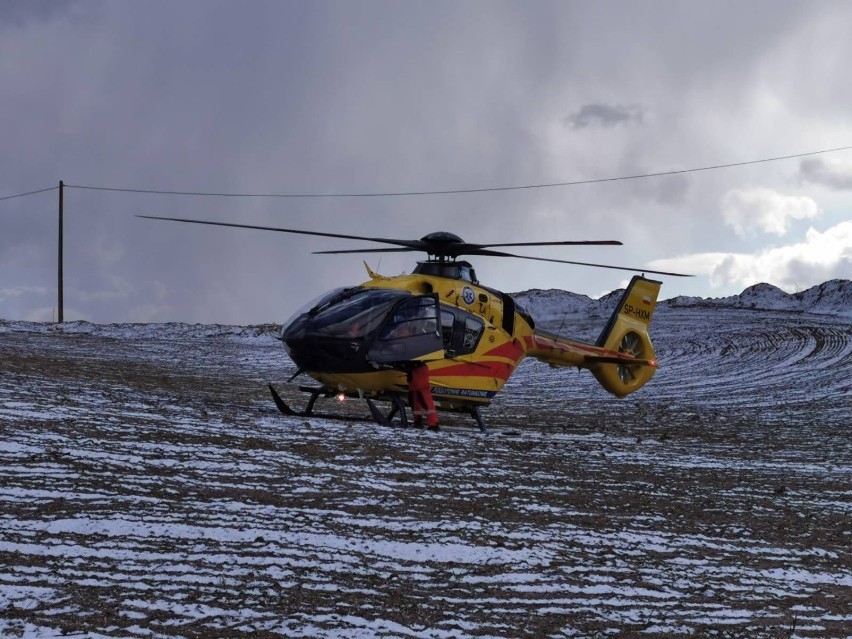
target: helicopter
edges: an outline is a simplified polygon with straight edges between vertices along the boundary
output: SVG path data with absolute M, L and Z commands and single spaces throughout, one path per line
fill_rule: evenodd
M 296 411 L 285 402 L 272 384 L 268 386 L 277 409 L 288 416 L 348 419 L 341 415 L 314 412 L 319 398 L 360 398 L 366 400 L 372 419 L 384 425 L 409 425 L 406 409 L 413 411 L 413 425 L 438 429 L 438 412 L 468 413 L 484 433 L 488 429 L 480 411 L 491 403 L 524 358 L 533 357 L 554 367 L 573 367 L 589 370 L 605 390 L 620 399 L 638 390 L 652 378 L 659 364 L 648 332 L 662 282 L 645 277 L 646 273 L 687 278 L 686 274 L 521 255 L 501 250 L 511 247 L 622 245 L 618 240 L 525 242 L 470 244 L 451 232 L 438 231 L 413 240 L 385 238 L 181 218 L 138 215 L 147 219 L 269 231 L 383 244 L 391 247 L 318 251 L 314 254 L 351 254 L 409 252 L 426 253 L 426 259 L 418 262 L 410 275 L 386 276 L 376 273 L 364 262 L 369 279 L 358 285 L 334 289 L 307 304 L 282 325 L 280 339 L 298 369 L 288 382 L 305 373 L 319 385 L 298 387 L 309 396 L 305 409 Z M 513 296 L 479 283 L 473 265 L 462 256 L 504 257 L 641 272 L 633 276 L 595 343 L 589 343 L 568 339 L 537 328 L 532 315 Z M 382 412 L 375 402 L 389 402 L 390 412 Z

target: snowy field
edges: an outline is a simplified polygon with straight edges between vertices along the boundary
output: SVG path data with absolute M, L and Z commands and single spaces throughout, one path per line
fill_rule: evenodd
M 303 400 L 282 384 L 294 370 L 275 338 L 265 330 L 174 325 L 102 326 L 72 323 L 57 331 L 46 325 L 0 322 L 0 636 L 5 637 L 551 637 L 852 637 L 852 331 L 848 317 L 746 309 L 661 308 L 653 332 L 662 368 L 644 390 L 618 401 L 599 388 L 590 376 L 526 361 L 485 415 L 492 432 L 483 437 L 468 420 L 458 419 L 438 433 L 283 417 L 273 407 L 264 384 L 273 380 L 297 406 Z M 594 330 L 579 324 L 562 334 Z

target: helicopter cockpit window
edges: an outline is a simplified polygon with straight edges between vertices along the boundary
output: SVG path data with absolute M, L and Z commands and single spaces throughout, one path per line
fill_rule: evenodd
M 342 295 L 328 301 L 324 307 L 320 306 L 313 318 L 311 333 L 332 337 L 356 338 L 370 334 L 380 325 L 393 305 L 401 299 L 410 296 L 406 292 L 383 289 L 360 289 L 349 295 Z
M 419 297 L 404 303 L 395 309 L 387 325 L 380 335 L 380 340 L 388 340 L 430 334 L 437 334 L 438 328 L 436 305 L 434 298 L 430 297 Z
M 334 305 L 358 293 L 364 292 L 364 289 L 357 287 L 342 287 L 329 292 L 319 298 L 307 311 L 311 316 L 315 316 L 329 307 Z
M 316 297 L 306 304 L 301 307 L 286 320 L 282 325 L 282 337 L 286 330 L 294 321 L 310 311 L 315 313 L 330 301 L 338 297 L 343 297 L 343 293 L 356 290 L 354 287 L 340 287 L 324 293 Z

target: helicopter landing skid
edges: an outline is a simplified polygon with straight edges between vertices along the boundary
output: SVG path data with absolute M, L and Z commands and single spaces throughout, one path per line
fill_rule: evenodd
M 306 408 L 302 411 L 294 410 L 281 398 L 272 385 L 267 384 L 276 406 L 282 414 L 294 417 L 311 417 L 343 421 L 365 422 L 374 421 L 382 426 L 395 427 L 418 427 L 408 420 L 405 404 L 400 396 L 393 396 L 390 400 L 392 408 L 386 416 L 378 407 L 373 399 L 369 397 L 364 398 L 370 411 L 370 416 L 357 416 L 327 413 L 318 413 L 313 410 L 317 400 L 320 396 L 329 397 L 335 396 L 323 388 L 300 387 L 301 390 L 310 394 Z M 481 433 L 488 433 L 487 425 L 482 417 L 478 406 L 473 406 L 459 411 L 469 415 L 474 419 Z M 393 421 L 398 412 L 399 420 Z
M 411 425 L 408 420 L 404 404 L 399 397 L 395 397 L 391 400 L 393 405 L 391 410 L 387 416 L 383 415 L 372 399 L 368 397 L 365 399 L 372 415 L 375 421 L 380 424 L 386 426 L 393 426 L 398 425 L 393 423 L 393 417 L 399 412 L 399 421 L 398 426 L 407 427 Z
M 482 417 L 478 406 L 474 406 L 469 409 L 468 413 L 475 420 L 479 429 L 483 433 L 487 433 L 488 431 L 487 425 Z
M 314 412 L 314 406 L 318 398 L 322 395 L 331 396 L 326 393 L 325 389 L 319 388 L 304 388 L 310 395 L 306 408 L 302 411 L 294 410 L 281 398 L 272 385 L 268 384 L 275 405 L 282 414 L 295 417 L 313 417 L 323 419 L 363 422 L 374 421 L 384 426 L 410 426 L 406 415 L 405 406 L 397 396 L 393 400 L 393 407 L 386 417 L 370 398 L 366 398 L 367 403 L 370 410 L 371 416 L 357 416 Z M 401 417 L 396 424 L 392 420 L 398 411 Z

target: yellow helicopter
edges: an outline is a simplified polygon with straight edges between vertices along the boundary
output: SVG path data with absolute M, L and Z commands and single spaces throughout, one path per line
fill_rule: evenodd
M 144 218 L 196 224 L 260 230 L 379 243 L 394 247 L 314 252 L 320 254 L 423 252 L 428 256 L 408 275 L 389 277 L 377 274 L 364 262 L 370 279 L 360 285 L 332 290 L 306 306 L 283 325 L 280 338 L 298 371 L 289 381 L 304 373 L 320 384 L 299 389 L 310 394 L 305 410 L 297 411 L 288 406 L 270 383 L 273 400 L 282 413 L 294 416 L 341 417 L 313 412 L 318 398 L 344 396 L 365 398 L 373 418 L 386 426 L 399 413 L 399 424 L 408 425 L 406 407 L 414 412 L 414 425 L 438 429 L 438 410 L 471 414 L 482 431 L 488 430 L 479 410 L 489 404 L 525 357 L 534 357 L 555 367 L 570 366 L 589 370 L 605 389 L 620 399 L 642 387 L 655 373 L 658 362 L 648 333 L 661 283 L 643 276 L 647 273 L 681 277 L 685 274 L 511 254 L 497 249 L 515 247 L 598 245 L 622 245 L 618 240 L 472 244 L 449 232 L 433 232 L 417 240 L 403 240 L 179 218 L 139 215 Z M 512 296 L 480 284 L 472 266 L 460 256 L 506 257 L 644 272 L 633 277 L 595 344 L 563 338 L 536 328 L 534 319 Z M 390 413 L 384 414 L 374 402 L 391 402 Z

